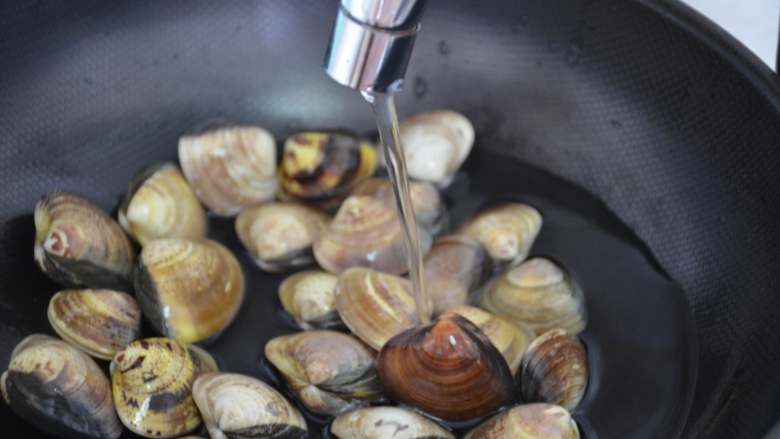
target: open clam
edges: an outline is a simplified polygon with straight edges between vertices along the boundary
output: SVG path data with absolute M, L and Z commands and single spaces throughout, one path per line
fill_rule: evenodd
M 90 290 L 66 290 L 56 293 L 50 300 L 47 313 L 50 324 L 57 334 L 68 342 L 94 357 L 109 360 L 129 343 L 138 338 L 140 334 L 141 312 L 135 300 L 128 294 L 111 290 Z
M 455 439 L 451 433 L 431 420 L 410 410 L 399 407 L 380 406 L 378 407 L 360 408 L 339 416 L 332 422 L 330 430 L 337 439 L 383 439 L 387 438 L 400 439 Z
M 177 167 L 170 163 L 162 163 L 143 169 L 132 181 L 118 214 L 119 222 L 125 230 L 142 245 L 151 240 L 161 238 L 199 239 L 205 237 L 207 225 L 205 213 L 198 199 Z
M 302 329 L 308 330 L 318 328 L 322 329 L 344 327 L 337 312 L 335 303 L 337 276 L 320 270 L 309 270 L 293 274 L 287 278 L 279 285 L 279 298 L 284 309 L 289 313 Z
M 426 290 L 431 298 L 433 305 L 433 313 L 437 315 L 453 307 L 466 304 L 472 296 L 487 279 L 492 269 L 491 260 L 480 243 L 464 235 L 448 235 L 435 240 L 430 251 L 426 256 L 424 262 L 424 273 Z
M 31 335 L 20 342 L 12 352 L 8 369 L 0 378 L 0 388 L 5 401 L 15 413 L 42 430 L 54 435 L 70 437 L 85 437 L 103 439 L 117 439 L 122 431 L 113 406 L 110 385 L 101 369 L 90 357 L 65 342 L 43 335 Z
M 490 255 L 496 262 L 503 263 L 518 262 L 526 258 L 542 226 L 542 216 L 536 209 L 528 205 L 520 203 L 506 203 L 481 211 L 462 226 L 459 232 L 477 240 L 484 246 Z
M 278 369 L 291 389 L 305 406 L 314 412 L 329 415 L 338 414 L 365 403 L 380 396 L 381 388 L 374 363 L 374 354 L 362 343 L 349 335 L 332 331 L 318 330 L 277 337 L 269 341 L 265 347 L 266 358 Z
M 482 307 L 513 322 L 526 324 L 539 335 L 553 328 L 561 328 L 572 334 L 577 334 L 585 328 L 587 319 L 583 293 L 576 283 L 564 269 L 548 259 L 539 257 L 531 259 L 508 270 L 496 279 L 483 295 L 480 301 Z
M 95 288 L 129 289 L 132 284 L 131 278 L 134 256 L 132 245 L 120 226 L 113 219 L 92 203 L 76 195 L 63 192 L 55 191 L 44 196 L 36 205 L 34 216 L 36 232 L 34 250 L 34 258 L 43 272 L 56 282 L 67 287 L 85 286 Z
M 194 400 L 212 439 L 245 438 L 292 439 L 308 437 L 306 422 L 298 410 L 273 388 L 263 382 L 249 376 L 226 373 L 208 373 L 199 376 L 194 382 L 192 392 Z
M 543 402 L 560 405 L 568 410 L 575 409 L 584 395 L 588 381 L 588 367 L 587 358 L 584 346 L 576 335 L 570 335 L 561 329 L 554 329 L 540 336 L 531 343 L 522 361 L 521 370 L 517 377 L 521 392 L 522 399 L 527 402 Z
M 135 291 L 138 302 L 145 316 L 155 329 L 162 334 L 186 343 L 202 341 L 216 336 L 229 325 L 237 313 L 243 301 L 245 280 L 239 263 L 229 250 L 217 242 L 208 240 L 196 241 L 173 239 L 160 239 L 148 243 L 141 252 L 135 277 Z
M 561 407 L 549 404 L 528 404 L 514 407 L 495 416 L 468 433 L 463 439 L 495 439 L 502 438 L 525 439 L 580 439 L 580 434 L 576 424 L 567 410 Z
M 249 251 L 258 266 L 267 271 L 282 271 L 310 264 L 314 261 L 311 249 L 313 243 L 321 234 L 330 220 L 327 215 L 315 209 L 296 203 L 274 202 L 248 208 L 241 212 L 236 219 L 235 226 L 238 237 Z
M 412 204 L 418 226 L 426 230 L 434 236 L 447 226 L 448 218 L 447 209 L 438 189 L 430 183 L 419 181 L 409 181 L 409 188 Z M 375 177 L 364 181 L 354 188 L 351 195 L 357 195 L 372 196 L 388 206 L 394 206 L 396 202 L 392 184 L 388 179 Z

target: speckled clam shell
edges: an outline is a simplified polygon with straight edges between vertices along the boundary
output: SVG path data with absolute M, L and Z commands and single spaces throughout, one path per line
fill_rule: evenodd
M 336 310 L 335 299 L 338 276 L 319 270 L 307 270 L 290 275 L 279 285 L 279 298 L 284 309 L 289 313 L 302 329 L 308 330 L 318 328 L 322 329 L 344 327 Z
M 529 404 L 517 406 L 501 413 L 486 421 L 464 436 L 464 439 L 499 439 L 503 438 L 524 439 L 580 439 L 580 434 L 576 424 L 567 410 L 559 406 L 547 404 Z
M 339 416 L 332 423 L 329 431 L 339 439 L 383 439 L 387 438 L 398 439 L 454 439 L 454 435 L 433 421 L 411 410 L 399 407 L 380 406 L 378 407 L 360 408 Z
M 231 216 L 237 214 L 243 208 L 274 199 L 277 190 L 276 167 L 276 144 L 272 135 L 262 128 L 250 126 L 237 126 L 209 131 L 201 134 L 181 137 L 179 141 L 179 160 L 184 174 L 200 200 L 215 214 L 223 216 Z
M 129 343 L 138 338 L 140 334 L 141 312 L 133 297 L 127 294 L 111 290 L 85 290 L 64 290 L 57 293 L 50 300 L 47 312 L 48 319 L 55 332 L 66 341 L 92 356 L 101 359 L 109 360 Z
M 491 257 L 498 263 L 510 263 L 522 261 L 527 257 L 532 246 L 542 227 L 542 216 L 536 209 L 528 205 L 520 203 L 506 203 L 482 211 L 468 221 L 460 228 L 459 232 L 475 239 L 483 245 Z
M 449 218 L 446 206 L 438 189 L 432 183 L 419 181 L 409 181 L 409 189 L 413 207 L 418 226 L 427 230 L 430 234 L 435 235 L 447 226 Z M 375 177 L 364 181 L 355 188 L 351 195 L 373 196 L 387 206 L 396 206 L 396 200 L 392 185 L 388 179 Z
M 425 287 L 432 301 L 434 315 L 438 315 L 450 308 L 468 303 L 472 297 L 486 281 L 492 270 L 491 260 L 480 243 L 475 240 L 464 235 L 449 235 L 435 239 L 430 252 L 425 256 L 424 265 Z

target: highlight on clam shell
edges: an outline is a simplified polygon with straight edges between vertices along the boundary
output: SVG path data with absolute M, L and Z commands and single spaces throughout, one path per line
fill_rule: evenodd
M 502 438 L 525 439 L 579 439 L 580 435 L 578 427 L 567 410 L 561 406 L 539 403 L 535 404 L 518 405 L 495 416 L 469 432 L 463 439 L 489 439 Z
M 517 378 L 523 400 L 527 402 L 543 402 L 560 405 L 568 410 L 574 410 L 582 399 L 588 383 L 589 371 L 585 347 L 576 335 L 570 335 L 560 329 L 555 329 L 545 333 L 534 340 L 529 347 L 523 358 L 521 368 Z
M 331 415 L 336 415 L 365 404 L 381 395 L 381 387 L 376 371 L 373 352 L 359 341 L 349 335 L 335 331 L 319 330 L 280 336 L 272 339 L 265 345 L 265 355 L 268 360 L 281 374 L 289 387 L 307 408 L 316 413 Z
M 282 281 L 279 287 L 279 298 L 283 307 L 303 330 L 318 329 L 339 328 L 344 326 L 336 310 L 335 299 L 338 276 L 319 270 L 308 270 L 293 274 Z
M 36 231 L 34 249 L 34 258 L 41 270 L 53 280 L 66 287 L 77 287 L 81 286 L 127 290 L 131 287 L 134 252 L 130 241 L 117 222 L 96 206 L 80 196 L 60 191 L 54 191 L 42 197 L 35 207 L 34 218 Z
M 159 333 L 186 343 L 192 343 L 207 340 L 217 336 L 230 324 L 238 312 L 244 298 L 245 280 L 238 261 L 226 247 L 212 240 L 193 241 L 176 239 L 160 239 L 148 243 L 141 252 L 135 277 L 135 287 L 136 297 L 145 317 Z
M 506 203 L 482 211 L 465 223 L 460 229 L 460 233 L 470 236 L 480 242 L 496 262 L 503 263 L 512 263 L 521 261 L 525 259 L 541 229 L 543 220 L 541 215 L 534 207 L 521 203 Z
M 201 417 L 193 400 L 191 391 L 194 380 L 202 373 L 215 372 L 210 365 L 215 364 L 213 359 L 205 362 L 198 358 L 184 345 L 170 338 L 148 338 L 132 342 L 115 356 L 110 365 L 114 404 L 120 420 L 130 431 L 145 437 L 176 437 L 192 431 L 201 424 Z M 208 355 L 203 350 L 196 355 Z
M 528 325 L 538 336 L 553 328 L 562 328 L 572 335 L 580 332 L 586 327 L 587 317 L 583 293 L 577 284 L 563 268 L 548 259 L 539 257 L 529 260 L 508 270 L 497 278 L 484 293 L 480 301 L 482 307 L 513 322 Z
M 338 416 L 331 424 L 330 431 L 337 439 L 383 439 L 387 438 L 400 439 L 454 439 L 453 434 L 429 419 L 406 408 L 386 406 L 360 408 Z
M 100 368 L 93 359 L 69 344 L 45 335 L 31 335 L 22 340 L 12 352 L 8 368 L 0 378 L 0 388 L 3 398 L 13 412 L 41 430 L 53 435 L 71 437 L 84 437 L 100 439 L 117 439 L 123 431 L 115 413 L 109 382 Z
M 402 227 L 394 208 L 370 196 L 351 196 L 344 201 L 330 225 L 314 243 L 313 249 L 316 260 L 325 270 L 338 274 L 351 267 L 364 267 L 394 274 L 403 274 L 409 269 L 405 251 L 405 244 Z M 427 231 L 421 228 L 418 234 L 420 248 L 424 256 L 430 248 L 432 239 Z
M 464 421 L 484 416 L 503 406 L 513 403 L 512 376 L 506 362 L 487 337 L 473 324 L 459 315 L 439 319 L 429 325 L 408 329 L 388 341 L 382 348 L 377 358 L 377 368 L 385 393 L 395 401 L 418 408 L 438 418 L 449 421 Z
M 430 251 L 426 256 L 424 262 L 424 276 L 426 290 L 432 301 L 434 315 L 438 315 L 450 308 L 468 303 L 474 295 L 488 278 L 492 269 L 491 261 L 481 244 L 475 240 L 464 235 L 449 235 L 435 239 Z
M 409 181 L 409 187 L 410 195 L 418 226 L 426 230 L 432 235 L 436 235 L 446 227 L 449 219 L 446 206 L 438 189 L 429 182 L 417 181 Z M 351 195 L 373 196 L 387 206 L 395 206 L 396 202 L 392 184 L 387 178 L 374 177 L 366 180 L 356 186 Z
M 301 439 L 308 437 L 306 421 L 297 409 L 272 387 L 261 381 L 245 375 L 229 373 L 207 373 L 199 376 L 193 384 L 192 395 L 212 439 L 244 438 Z
M 177 167 L 171 163 L 163 163 L 148 167 L 134 177 L 118 213 L 119 222 L 125 231 L 143 245 L 150 240 L 162 238 L 200 239 L 205 236 L 207 227 L 206 214 L 195 194 Z
M 132 296 L 118 291 L 101 289 L 93 290 L 89 289 L 77 290 L 61 290 L 50 299 L 47 312 L 48 319 L 52 327 L 61 338 L 90 355 L 97 358 L 109 360 L 129 343 L 138 338 L 140 334 L 141 312 Z
M 311 249 L 314 241 L 318 239 L 330 220 L 329 216 L 313 208 L 298 203 L 272 202 L 244 209 L 236 218 L 235 227 L 238 237 L 247 249 L 258 266 L 267 271 L 283 271 L 311 264 L 314 260 Z
M 184 174 L 200 200 L 214 213 L 221 216 L 233 216 L 246 207 L 271 200 L 275 197 L 278 185 L 276 175 L 276 145 L 274 137 L 267 131 L 259 127 L 251 126 L 237 126 L 213 130 L 200 134 L 180 137 L 178 149 L 179 160 Z

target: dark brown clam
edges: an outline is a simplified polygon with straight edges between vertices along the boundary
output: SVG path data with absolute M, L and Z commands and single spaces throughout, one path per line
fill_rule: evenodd
M 381 350 L 377 360 L 379 375 L 387 395 L 395 401 L 416 407 L 439 418 L 450 421 L 462 421 L 483 416 L 514 401 L 512 389 L 512 376 L 506 362 L 500 353 L 477 327 L 462 317 L 456 315 L 439 319 L 431 324 L 406 330 L 388 341 Z

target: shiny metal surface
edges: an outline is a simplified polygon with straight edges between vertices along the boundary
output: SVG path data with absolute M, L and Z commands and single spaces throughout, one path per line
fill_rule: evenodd
M 342 0 L 341 7 L 351 16 L 358 21 L 373 26 L 388 29 L 393 29 L 415 27 L 418 21 L 425 2 L 420 0 Z

